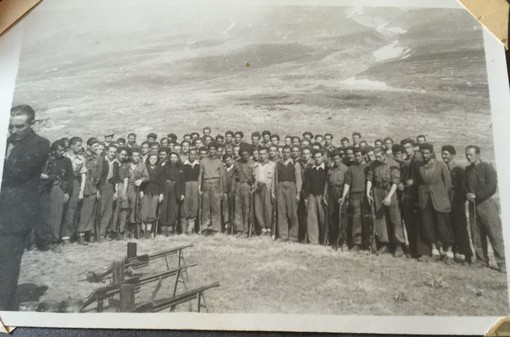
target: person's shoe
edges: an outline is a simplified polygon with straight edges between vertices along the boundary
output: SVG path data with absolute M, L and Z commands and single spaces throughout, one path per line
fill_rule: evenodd
M 85 239 L 85 236 L 84 235 L 80 235 L 78 238 L 77 244 L 78 243 L 80 245 L 87 246 L 85 245 L 89 245 L 88 244 Z
M 499 265 L 498 271 L 502 273 L 506 274 L 506 266 L 504 264 L 500 264 L 502 265 Z
M 439 253 L 442 259 L 443 258 L 446 256 L 447 252 L 444 251 L 443 247 L 440 247 L 439 249 Z
M 388 252 L 388 248 L 386 244 L 384 244 L 377 250 L 376 255 L 380 256 L 379 255 L 387 254 Z
M 456 253 L 454 255 L 454 260 L 459 263 L 464 263 L 466 260 L 466 256 L 464 254 Z
M 454 264 L 455 260 L 453 252 L 449 251 L 448 252 L 447 251 L 443 260 L 444 263 L 448 265 Z
M 96 242 L 100 244 L 100 243 L 104 242 L 104 240 L 103 236 L 97 236 L 96 241 Z
M 398 245 L 397 243 L 396 248 L 393 254 L 394 257 L 402 257 L 404 254 L 402 248 L 402 247 L 399 243 Z
M 437 249 L 433 249 L 431 253 L 431 257 L 433 261 L 439 261 L 441 260 L 441 256 L 438 250 Z
M 146 231 L 145 233 L 145 237 L 146 239 L 150 239 L 152 237 L 152 233 L 150 231 Z
M 418 257 L 417 260 L 418 261 L 424 263 L 428 263 L 430 261 L 430 257 L 427 255 L 422 255 Z

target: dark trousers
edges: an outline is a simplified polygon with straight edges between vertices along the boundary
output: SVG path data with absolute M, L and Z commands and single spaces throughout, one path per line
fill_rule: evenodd
M 466 200 L 462 194 L 458 192 L 454 192 L 451 204 L 452 209 L 451 212 L 451 220 L 455 238 L 455 250 L 457 253 L 465 255 L 466 258 L 471 258 L 473 254 L 472 253 L 470 245 L 469 238 L 467 223 L 466 208 L 465 206 Z
M 364 224 L 364 216 L 366 208 L 365 192 L 351 192 L 350 195 L 348 207 L 348 212 L 350 216 L 349 226 L 350 230 L 350 236 L 352 245 L 362 246 L 362 238 L 363 230 L 366 226 Z
M 382 206 L 375 212 L 375 222 L 376 232 L 377 238 L 379 243 L 386 244 L 390 243 L 390 238 L 392 243 L 401 244 L 405 243 L 405 242 L 398 203 L 394 202 L 389 206 L 380 205 Z
M 411 256 L 415 257 L 424 256 L 429 256 L 431 252 L 429 245 L 424 241 L 423 236 L 420 229 L 421 220 L 420 211 L 418 205 L 410 198 L 403 197 L 403 208 L 402 213 L 407 232 L 408 239 L 409 243 L 409 248 Z
M 99 219 L 98 226 L 99 236 L 104 237 L 106 233 L 109 229 L 115 231 L 117 228 L 110 228 L 110 224 L 112 220 L 114 208 L 114 203 L 113 199 L 114 191 L 114 185 L 110 183 L 106 183 L 105 185 L 101 187 L 100 194 L 101 196 L 100 201 L 100 205 L 98 213 L 100 214 Z
M 222 189 L 221 182 L 220 178 L 205 179 L 202 184 L 203 185 L 202 189 L 203 193 L 202 198 L 202 203 L 201 207 L 202 211 L 202 224 L 201 233 L 205 230 L 211 230 L 215 232 L 221 232 L 221 199 Z
M 297 205 L 296 195 L 297 196 L 296 184 L 293 182 L 279 182 L 277 192 L 278 222 L 278 237 L 284 240 L 297 241 L 298 237 Z
M 306 242 L 307 240 L 306 235 L 307 237 L 307 208 L 305 202 L 305 198 L 301 197 L 298 203 L 297 213 L 298 221 L 298 242 Z
M 121 200 L 119 204 L 120 204 L 119 217 L 119 232 L 124 233 L 126 229 L 126 223 L 130 223 L 132 224 L 136 222 L 135 216 L 137 200 L 137 189 L 135 189 L 134 185 L 128 185 L 126 192 L 126 199 Z
M 235 190 L 235 232 L 243 232 L 248 234 L 249 228 L 250 215 L 251 199 L 251 186 L 247 183 L 237 183 Z
M 436 211 L 433 207 L 431 199 L 429 198 L 425 208 L 421 210 L 421 221 L 423 238 L 429 245 L 437 243 L 439 241 L 445 244 L 450 245 L 454 243 L 454 238 L 452 228 L 451 229 L 450 213 L 441 213 Z
M 81 204 L 79 198 L 80 182 L 77 178 L 73 182 L 73 187 L 72 194 L 69 200 L 66 204 L 64 208 L 64 217 L 61 229 L 61 236 L 67 238 L 73 237 L 76 233 L 77 220 L 78 216 L 78 211 Z
M 89 195 L 85 195 L 81 203 L 80 216 L 77 232 L 82 233 L 94 231 L 95 212 L 97 197 L 95 193 Z
M 230 230 L 230 229 L 234 224 L 234 215 L 235 193 L 233 192 L 228 192 L 227 194 L 226 192 L 226 197 L 222 202 L 222 215 L 223 223 L 225 227 L 224 230 Z
M 49 244 L 58 243 L 60 238 L 60 230 L 63 217 L 64 205 L 64 192 L 57 184 L 48 191 L 48 190 L 43 191 L 40 198 L 41 212 L 41 217 L 40 221 L 34 229 L 35 240 L 38 247 L 43 247 Z
M 494 252 L 494 256 L 499 266 L 505 266 L 505 257 L 501 221 L 499 217 L 499 208 L 495 200 L 491 198 L 476 204 L 476 211 L 477 215 L 475 223 L 472 223 L 473 242 L 475 241 L 477 258 L 482 261 L 488 262 L 487 243 L 487 237 L 489 240 Z M 470 216 L 473 217 L 473 205 L 470 203 Z
M 160 217 L 161 227 L 170 227 L 171 231 L 176 229 L 179 207 L 176 194 L 175 187 L 175 181 L 167 180 L 165 186 L 163 201 L 161 207 Z
M 21 260 L 24 250 L 25 241 L 28 234 L 26 233 L 0 233 L 0 311 L 13 311 L 18 310 L 19 305 L 16 300 L 16 292 L 19 276 Z
M 327 209 L 328 215 L 328 220 L 326 225 L 329 226 L 328 235 L 328 239 L 330 244 L 334 244 L 338 239 L 340 243 L 347 243 L 348 239 L 347 234 L 347 218 L 346 207 L 342 205 L 342 220 L 340 225 L 340 205 L 338 201 L 342 195 L 343 189 L 330 188 L 328 192 L 328 205 Z

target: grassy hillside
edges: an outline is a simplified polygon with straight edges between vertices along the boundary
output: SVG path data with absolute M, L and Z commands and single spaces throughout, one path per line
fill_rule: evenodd
M 508 315 L 508 303 L 506 275 L 490 269 L 455 265 L 448 266 L 443 263 L 423 263 L 403 258 L 394 258 L 390 255 L 378 257 L 359 253 L 343 252 L 324 247 L 289 243 L 275 243 L 268 236 L 248 239 L 221 235 L 209 237 L 179 235 L 170 238 L 158 237 L 153 240 L 138 240 L 138 254 L 148 254 L 190 243 L 195 247 L 185 250 L 186 263 L 199 263 L 196 267 L 189 269 L 190 287 L 197 287 L 219 281 L 221 286 L 206 292 L 207 303 L 211 312 L 230 313 L 284 313 L 358 315 L 410 315 L 495 316 Z M 23 258 L 20 280 L 20 284 L 31 284 L 49 287 L 40 300 L 48 302 L 59 302 L 70 297 L 76 299 L 85 298 L 93 289 L 104 285 L 79 282 L 89 270 L 102 271 L 114 260 L 122 259 L 126 253 L 126 242 L 113 241 L 84 247 L 76 245 L 66 246 L 61 254 L 46 252 L 27 252 Z M 144 269 L 146 274 L 165 270 L 165 260 L 159 260 Z M 168 296 L 173 286 L 172 279 L 164 282 L 158 296 Z M 149 297 L 156 284 L 152 284 L 142 289 L 137 301 L 145 295 Z M 170 265 L 176 266 L 176 258 L 170 258 Z M 189 310 L 185 304 L 177 309 L 183 311 Z
M 52 139 L 79 134 L 85 138 L 112 132 L 122 136 L 131 131 L 143 134 L 152 131 L 162 134 L 173 132 L 181 135 L 209 124 L 218 133 L 231 129 L 249 131 L 268 128 L 281 134 L 299 134 L 307 128 L 315 132 L 332 132 L 337 138 L 358 129 L 369 141 L 389 135 L 399 138 L 424 133 L 437 145 L 447 143 L 462 146 L 472 143 L 480 144 L 487 159 L 494 160 L 487 83 L 481 30 L 463 10 L 444 10 L 356 9 L 340 7 L 297 7 L 209 7 L 199 10 L 186 7 L 148 7 L 141 11 L 71 10 L 34 14 L 28 24 L 14 102 L 32 104 L 46 121 L 38 132 Z M 401 55 L 379 59 L 373 55 L 382 48 L 391 51 L 397 48 L 403 51 Z M 376 90 L 369 84 L 374 82 L 385 86 Z

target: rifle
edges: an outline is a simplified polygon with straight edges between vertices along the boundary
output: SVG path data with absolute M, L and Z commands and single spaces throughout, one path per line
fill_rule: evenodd
M 197 233 L 201 233 L 202 225 L 202 218 L 201 220 L 202 214 L 202 206 L 203 208 L 202 201 L 202 197 L 200 193 L 198 193 L 198 216 L 197 214 L 198 220 L 198 228 L 199 226 Z
M 153 232 L 154 230 L 153 237 L 155 238 L 157 235 L 159 231 L 160 218 L 161 210 L 162 207 L 161 206 L 162 202 L 161 201 L 160 203 L 158 199 L 158 205 L 156 216 L 156 219 L 154 223 L 154 225 Z
M 228 207 L 228 214 L 230 225 L 230 234 L 233 235 L 235 234 L 234 226 L 235 210 L 235 191 L 234 193 L 230 192 L 231 193 L 227 193 Z M 231 183 L 235 185 L 235 181 Z
M 39 186 L 39 191 L 40 195 L 45 191 L 50 191 L 53 186 L 57 186 L 61 184 L 62 180 L 61 175 L 64 176 L 66 170 L 60 169 L 57 167 L 50 161 L 52 159 L 48 159 L 45 164 L 43 168 L 42 173 L 43 173 L 49 176 L 53 171 L 55 174 L 56 180 L 46 179 L 41 179 L 41 182 Z M 59 182 L 59 184 L 54 184 L 55 180 Z
M 471 203 L 473 208 L 473 212 L 469 214 L 470 216 L 470 230 L 471 248 L 473 252 L 472 261 L 472 262 L 476 262 L 477 258 L 476 247 L 476 237 L 475 239 L 476 234 L 477 220 L 476 201 L 474 199 L 472 203 Z
M 165 258 L 170 255 L 175 255 L 180 253 L 184 249 L 189 248 L 194 246 L 189 244 L 158 252 L 151 255 L 147 254 L 137 256 L 124 260 L 124 269 L 126 270 L 130 268 L 135 269 L 139 269 L 145 267 L 153 260 L 160 258 Z M 101 282 L 109 275 L 113 273 L 113 264 L 110 264 L 104 272 L 100 272 L 88 271 L 85 279 L 79 281 L 87 281 L 93 283 Z
M 49 179 L 41 179 L 40 185 L 39 188 L 39 194 L 42 195 L 42 194 L 50 185 L 51 180 Z M 49 174 L 49 165 L 50 159 L 48 159 L 45 163 L 42 172 L 43 173 L 47 175 Z
M 134 186 L 135 192 L 135 196 L 136 194 L 135 201 L 134 209 L 135 215 L 134 217 L 135 221 L 135 237 L 138 238 L 140 237 L 140 225 L 142 221 L 140 212 L 141 202 L 140 191 L 140 187 Z
M 253 193 L 254 192 L 250 191 L 249 210 L 249 225 L 248 238 L 252 237 L 251 236 L 254 224 L 254 200 Z
M 329 206 L 325 198 L 323 198 L 322 201 L 323 205 L 320 205 L 323 207 L 324 217 L 324 234 L 323 245 L 326 246 L 329 244 L 329 213 L 328 208 Z
M 277 189 L 275 189 L 275 197 L 274 202 L 272 224 L 271 233 L 273 241 L 276 240 L 277 236 L 277 231 L 278 211 L 278 206 L 277 193 Z
M 375 201 L 370 202 L 370 200 L 368 200 L 371 214 L 371 220 L 372 218 L 371 224 L 369 240 L 370 247 L 369 248 L 369 253 L 372 254 L 376 252 L 377 245 L 375 239 L 376 235 L 376 231 L 375 220 L 376 220 L 375 209 L 374 205 Z
M 335 242 L 335 251 L 339 250 L 338 249 L 339 244 L 341 236 L 341 232 L 343 216 L 342 216 L 344 204 L 342 202 L 339 206 L 339 219 L 337 232 L 337 236 Z

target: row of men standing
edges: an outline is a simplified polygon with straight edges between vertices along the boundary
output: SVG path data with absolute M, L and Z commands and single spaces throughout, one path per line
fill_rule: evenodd
M 329 150 L 323 151 L 321 143 L 313 143 L 314 148 L 282 145 L 281 157 L 269 158 L 267 146 L 239 146 L 240 157 L 235 161 L 232 155 L 218 156 L 218 145 L 210 142 L 208 148 L 192 149 L 185 153 L 178 153 L 162 149 L 157 153 L 145 153 L 132 145 L 131 150 L 111 144 L 106 148 L 105 165 L 100 170 L 100 161 L 92 158 L 97 139 L 89 139 L 83 162 L 87 163 L 88 172 L 104 172 L 97 186 L 102 195 L 100 211 L 100 240 L 112 222 L 116 223 L 115 199 L 120 195 L 120 224 L 118 229 L 122 235 L 127 221 L 137 227 L 141 223 L 146 234 L 154 230 L 151 224 L 158 220 L 163 233 L 172 233 L 179 225 L 183 232 L 199 231 L 206 235 L 227 229 L 235 233 L 249 233 L 251 224 L 256 234 L 271 234 L 282 240 L 303 241 L 314 244 L 340 242 L 356 250 L 367 247 L 372 236 L 377 238 L 379 255 L 392 250 L 397 257 L 403 254 L 407 230 L 408 254 L 425 261 L 430 255 L 438 259 L 440 250 L 446 254 L 445 261 L 452 261 L 454 252 L 469 262 L 472 256 L 464 209 L 466 198 L 472 201 L 478 197 L 477 209 L 494 205 L 489 212 L 479 211 L 477 223 L 496 229 L 486 230 L 501 266 L 501 237 L 498 233 L 497 205 L 490 201 L 498 186 L 494 169 L 479 160 L 480 150 L 475 146 L 467 147 L 466 154 L 469 161 L 471 155 L 474 164 L 469 167 L 485 167 L 483 181 L 490 181 L 490 191 L 466 192 L 481 189 L 478 175 L 465 180 L 463 168 L 454 161 L 455 149 L 451 146 L 444 146 L 441 153 L 445 163 L 435 160 L 433 146 L 422 142 L 420 146 L 408 138 L 395 146 L 391 140 L 385 147 L 374 148 L 361 146 L 334 148 L 330 143 Z M 80 235 L 91 225 L 90 216 L 80 217 L 78 231 Z M 135 219 L 137 199 L 140 195 L 143 215 Z M 482 239 L 475 247 L 484 255 L 484 244 Z M 82 208 L 88 213 L 94 208 L 83 202 Z M 375 223 L 375 232 L 370 232 L 370 220 Z M 71 139 L 70 147 L 72 151 L 77 138 Z M 74 166 L 75 177 L 83 172 Z M 75 200 L 95 195 L 89 192 Z M 374 205 L 374 213 L 370 219 L 370 205 Z M 485 235 L 472 235 L 475 240 Z M 180 162 L 180 156 L 186 157 L 184 163 Z M 200 221 L 196 221 L 200 209 L 201 213 Z M 115 166 L 121 174 L 115 174 Z

